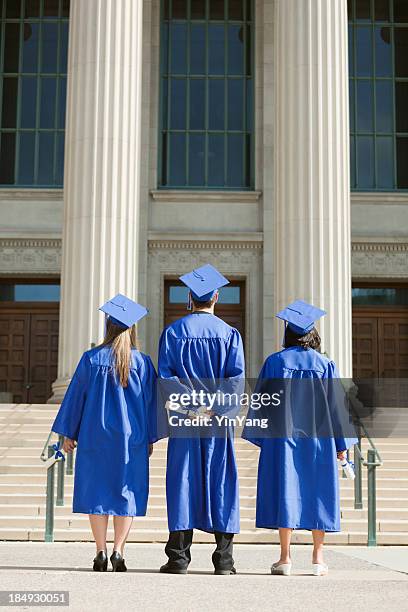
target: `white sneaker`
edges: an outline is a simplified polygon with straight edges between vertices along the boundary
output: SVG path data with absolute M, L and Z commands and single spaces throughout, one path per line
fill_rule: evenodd
M 274 575 L 278 575 L 289 576 L 291 575 L 291 571 L 292 563 L 281 564 L 275 563 L 271 566 L 271 574 Z
M 316 563 L 317 564 L 312 564 L 313 574 L 315 576 L 324 576 L 328 574 L 328 567 L 326 564 L 322 564 Z

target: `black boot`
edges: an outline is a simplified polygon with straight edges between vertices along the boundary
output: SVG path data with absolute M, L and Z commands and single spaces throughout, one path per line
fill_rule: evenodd
M 108 563 L 107 556 L 105 551 L 99 551 L 94 559 L 93 564 L 93 571 L 106 572 L 107 570 Z
M 160 573 L 177 574 L 187 574 L 187 568 L 183 568 L 177 567 L 172 564 L 168 561 L 167 563 L 160 567 Z
M 110 560 L 112 564 L 112 571 L 115 572 L 126 572 L 127 570 L 127 566 L 126 568 L 125 562 L 121 554 L 117 551 L 113 551 L 112 556 L 111 554 Z
M 227 570 L 219 569 L 215 569 L 214 572 L 215 575 L 234 575 L 237 573 L 235 567 L 230 568 L 232 569 Z

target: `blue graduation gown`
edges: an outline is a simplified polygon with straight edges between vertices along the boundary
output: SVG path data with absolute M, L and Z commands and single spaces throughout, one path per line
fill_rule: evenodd
M 116 380 L 114 364 L 109 347 L 97 347 L 84 353 L 75 372 L 51 430 L 78 441 L 76 459 L 73 504 L 73 512 L 78 513 L 127 516 L 145 516 L 147 507 L 149 478 L 148 444 L 157 441 L 156 402 L 156 373 L 150 357 L 136 350 L 132 349 L 132 363 L 127 387 L 123 388 Z
M 245 426 L 242 437 L 260 447 L 257 493 L 256 526 L 262 528 L 286 528 L 335 532 L 340 531 L 340 513 L 337 452 L 348 449 L 357 442 L 356 438 L 333 437 L 251 438 L 250 428 Z M 339 378 L 335 364 L 316 351 L 299 347 L 290 347 L 272 355 L 267 358 L 260 373 L 257 387 L 261 386 L 263 379 L 328 378 Z M 300 402 L 298 406 L 291 407 L 296 411 L 305 411 L 306 406 Z M 256 418 L 257 414 L 249 409 L 248 418 Z
M 170 437 L 168 444 L 166 486 L 169 531 L 196 529 L 209 532 L 239 533 L 239 495 L 237 466 L 231 428 L 227 428 L 225 437 Z M 245 367 L 242 340 L 239 332 L 214 315 L 207 313 L 192 313 L 173 323 L 162 332 L 159 345 L 159 377 L 166 379 L 179 379 L 181 383 L 187 381 L 234 378 L 243 380 Z

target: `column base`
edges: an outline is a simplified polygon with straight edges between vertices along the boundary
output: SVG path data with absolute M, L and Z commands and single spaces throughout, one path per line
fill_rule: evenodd
M 70 378 L 58 378 L 52 385 L 52 395 L 47 401 L 48 404 L 60 404 L 62 401 L 71 380 Z

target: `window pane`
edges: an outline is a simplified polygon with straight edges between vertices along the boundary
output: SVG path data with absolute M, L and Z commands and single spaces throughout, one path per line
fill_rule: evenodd
M 375 20 L 378 21 L 389 21 L 389 0 L 375 0 Z
M 18 81 L 17 77 L 9 77 L 3 79 L 3 91 L 2 114 L 2 128 L 16 128 L 17 107 L 17 103 Z
M 219 298 L 218 302 L 225 304 L 239 304 L 241 296 L 240 295 L 240 286 L 228 286 L 226 287 L 222 287 L 219 291 Z
M 368 132 L 373 131 L 373 81 L 363 81 L 359 80 L 357 83 L 357 131 Z
M 190 47 L 190 74 L 194 75 L 205 74 L 205 26 L 195 24 L 191 26 Z
M 243 20 L 243 0 L 229 0 L 228 5 L 228 16 L 230 20 Z
M 387 27 L 377 27 L 375 30 L 375 51 L 376 75 L 381 77 L 392 76 L 392 57 L 391 34 L 391 29 Z
M 186 129 L 186 79 L 171 79 L 171 105 L 170 128 L 173 129 Z
M 21 132 L 20 135 L 19 162 L 18 183 L 22 185 L 32 185 L 34 182 L 34 170 L 35 148 L 35 132 Z
M 205 17 L 205 2 L 202 1 L 204 0 L 191 0 L 191 18 L 194 19 L 204 19 Z
M 40 121 L 40 128 L 55 128 L 55 116 L 56 94 L 56 79 L 52 78 L 41 78 L 41 98 Z
M 408 23 L 408 4 L 406 0 L 394 0 L 394 21 Z
M 25 16 L 26 18 L 33 17 L 39 17 L 40 9 L 40 0 L 25 0 Z
M 224 0 L 209 0 L 210 4 L 210 19 L 224 19 Z
M 0 284 L 0 301 L 15 301 L 20 302 L 29 301 L 40 302 L 47 301 L 58 302 L 60 299 L 60 285 L 52 285 L 44 284 L 46 285 L 28 284 Z
M 187 13 L 187 1 L 185 0 L 172 0 L 172 18 L 175 19 L 186 19 Z
M 185 24 L 180 24 L 172 23 L 170 27 L 171 39 L 171 72 L 174 74 L 185 74 L 187 70 L 187 54 L 186 50 L 187 36 L 187 29 Z
M 376 81 L 376 126 L 377 132 L 393 132 L 393 85 L 392 81 Z
M 169 179 L 170 185 L 177 186 L 184 186 L 186 182 L 186 153 L 185 140 L 186 138 L 184 134 L 169 134 L 170 142 L 170 175 Z
M 190 79 L 190 129 L 204 129 L 205 125 L 205 83 L 204 79 Z
M 396 92 L 396 132 L 408 132 L 408 82 L 398 82 L 395 84 Z
M 205 135 L 191 134 L 189 142 L 189 184 L 192 186 L 202 186 L 205 182 Z
M 408 137 L 397 137 L 397 187 L 399 188 L 408 189 Z
M 59 72 L 66 73 L 67 71 L 68 46 L 68 23 L 61 23 L 60 28 L 60 49 L 59 68 Z
M 64 152 L 65 134 L 66 133 L 62 132 L 57 134 L 57 140 L 56 163 L 56 174 L 55 181 L 56 185 L 63 186 L 64 178 Z
M 168 159 L 168 136 L 167 132 L 162 134 L 161 153 L 161 184 L 166 187 L 168 184 L 167 163 Z
M 209 115 L 208 122 L 210 130 L 224 130 L 225 97 L 224 93 L 225 89 L 225 83 L 224 79 L 209 79 Z
M 243 185 L 244 168 L 243 163 L 243 135 L 239 134 L 228 134 L 228 159 L 227 178 L 227 182 L 230 187 L 242 187 Z
M 379 137 L 376 142 L 377 156 L 377 187 L 382 188 L 387 188 L 392 189 L 394 186 L 394 164 L 393 160 L 394 154 L 394 148 L 393 137 Z
M 399 27 L 394 29 L 395 49 L 395 76 L 400 77 L 408 77 L 408 28 L 401 28 Z
M 253 75 L 252 74 L 252 60 L 251 51 L 252 47 L 251 36 L 252 36 L 251 31 L 251 26 L 249 25 L 247 26 L 246 27 L 246 74 L 249 76 Z
M 58 37 L 58 24 L 54 23 L 43 23 L 42 26 L 42 72 L 49 73 L 53 73 L 57 72 L 57 59 Z
M 358 179 L 357 183 L 359 188 L 374 188 L 374 138 L 367 136 L 362 136 L 357 138 L 357 145 Z
M 209 74 L 217 75 L 224 74 L 225 70 L 225 30 L 223 25 L 211 25 L 208 27 L 209 45 Z
M 23 58 L 23 72 L 30 73 L 36 73 L 38 69 L 39 35 L 39 23 L 25 23 L 24 27 L 23 50 L 22 48 Z
M 354 80 L 350 80 L 349 85 L 349 112 L 350 128 L 351 132 L 355 132 L 355 91 L 354 87 L 355 83 Z
M 44 132 L 39 132 L 39 156 L 38 179 L 38 184 L 46 186 L 53 184 L 54 180 L 53 173 L 54 147 L 54 133 Z
M 59 0 L 44 0 L 44 17 L 51 18 L 57 18 L 58 16 Z
M 354 76 L 354 29 L 352 25 L 349 25 L 348 30 L 348 60 L 349 76 Z
M 408 305 L 408 289 L 404 288 L 396 288 L 370 287 L 364 288 L 352 288 L 352 301 L 353 305 L 370 305 L 374 306 L 383 305 Z
M 243 26 L 236 25 L 228 26 L 228 75 L 240 75 L 244 74 L 244 55 L 243 32 Z
M 37 77 L 22 77 L 21 82 L 21 92 L 20 96 L 21 112 L 20 124 L 22 128 L 36 128 L 37 94 Z
M 246 127 L 247 131 L 252 131 L 253 127 L 253 115 L 254 111 L 253 106 L 253 84 L 252 79 L 247 79 L 246 84 L 246 97 L 247 95 L 246 102 Z
M 19 71 L 19 47 L 20 25 L 16 23 L 6 23 L 5 27 L 4 60 L 4 73 L 14 73 Z
M 0 184 L 15 184 L 15 141 L 16 137 L 15 133 L 1 133 L 0 150 Z
M 353 8 L 354 0 L 347 0 L 347 9 L 348 17 L 349 21 L 353 19 L 354 17 L 353 12 Z
M 169 303 L 182 303 L 187 304 L 188 298 L 189 289 L 185 286 L 174 286 L 169 286 Z
M 62 0 L 62 17 L 68 18 L 69 17 L 70 5 L 70 0 Z
M 355 162 L 356 158 L 355 153 L 355 137 L 351 135 L 350 142 L 350 178 L 351 186 L 352 188 L 356 187 L 356 173 Z
M 356 0 L 356 19 L 359 20 L 370 20 L 371 18 L 371 0 Z
M 241 79 L 229 79 L 228 84 L 228 130 L 243 130 L 243 85 L 244 81 Z
M 6 18 L 20 18 L 20 12 L 21 4 L 20 0 L 7 0 L 6 3 Z
M 59 86 L 58 109 L 58 116 L 57 127 L 61 129 L 65 129 L 66 105 L 67 87 L 67 83 L 66 78 L 60 78 L 59 81 Z
M 208 185 L 211 186 L 224 187 L 224 135 L 218 135 L 210 134 L 208 138 Z
M 365 27 L 360 27 L 355 29 L 356 43 L 357 65 L 357 76 L 371 76 L 373 71 L 372 44 L 372 32 L 371 28 Z

